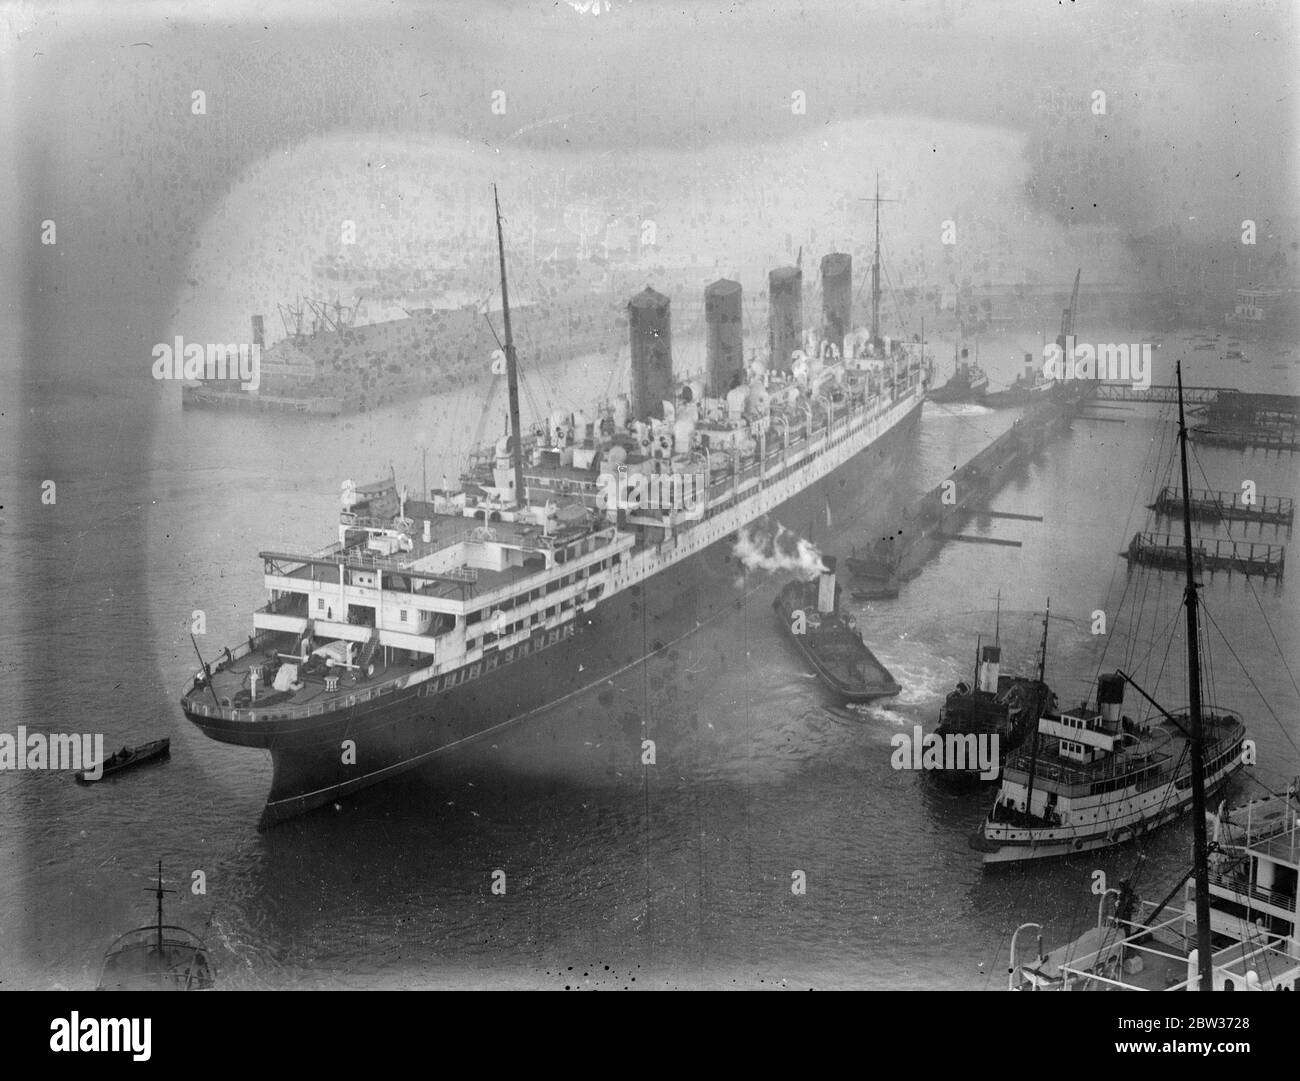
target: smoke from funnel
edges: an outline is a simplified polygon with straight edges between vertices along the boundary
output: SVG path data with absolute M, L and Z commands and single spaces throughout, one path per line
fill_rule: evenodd
M 777 523 L 775 531 L 770 533 L 758 524 L 741 529 L 732 552 L 748 570 L 782 571 L 787 570 L 799 572 L 803 577 L 810 578 L 826 571 L 820 551 L 810 542 Z

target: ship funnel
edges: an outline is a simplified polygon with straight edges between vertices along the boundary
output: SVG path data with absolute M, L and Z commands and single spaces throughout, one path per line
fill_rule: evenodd
M 844 253 L 829 253 L 822 258 L 820 267 L 823 301 L 823 339 L 833 344 L 841 357 L 844 355 L 844 342 L 852 327 L 852 266 L 851 255 Z
M 1036 367 L 1032 353 L 1026 352 L 1024 355 L 1024 377 L 1027 382 L 1032 382 L 1035 377 Z
M 1120 723 L 1120 717 L 1124 694 L 1124 678 L 1117 673 L 1110 673 L 1100 677 L 1098 681 L 1098 706 L 1102 716 L 1103 723 L 1109 728 L 1118 730 Z
M 663 402 L 674 398 L 672 371 L 670 299 L 648 287 L 629 301 L 628 310 L 631 356 L 632 417 L 636 420 L 663 417 Z
M 1000 670 L 1000 646 L 983 646 L 981 650 L 978 671 L 977 687 L 979 691 L 993 694 L 997 693 Z
M 792 354 L 801 348 L 803 333 L 802 302 L 802 269 L 788 266 L 772 270 L 769 275 L 769 333 L 770 369 L 788 371 L 790 367 Z
M 836 564 L 834 557 L 822 557 L 823 569 L 818 578 L 818 611 L 824 615 L 834 614 L 836 610 L 837 579 L 835 569 Z
M 706 287 L 704 292 L 706 333 L 706 370 L 707 392 L 710 397 L 721 398 L 743 380 L 744 365 L 742 337 L 742 286 L 737 282 L 726 279 L 720 279 Z
M 259 314 L 254 314 L 251 319 L 252 327 L 252 344 L 260 348 L 264 346 L 264 321 L 263 316 Z

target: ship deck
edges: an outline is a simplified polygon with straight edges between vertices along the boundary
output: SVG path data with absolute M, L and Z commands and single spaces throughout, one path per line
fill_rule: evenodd
M 407 515 L 415 523 L 411 528 L 412 549 L 385 555 L 367 548 L 364 542 L 343 546 L 340 541 L 308 554 L 283 549 L 269 550 L 258 553 L 283 578 L 335 582 L 339 567 L 361 570 L 376 570 L 408 578 L 410 591 L 432 596 L 468 598 L 511 586 L 544 569 L 546 561 L 544 553 L 590 536 L 613 532 L 612 526 L 563 528 L 547 533 L 539 525 L 494 519 L 486 525 L 482 519 L 436 512 L 431 504 L 414 501 L 407 504 Z M 462 542 L 487 540 L 537 553 L 525 557 L 524 564 L 493 569 L 462 564 L 434 569 L 421 569 L 420 563 Z M 277 611 L 306 616 L 306 610 L 295 612 L 292 606 Z M 424 540 L 423 523 L 429 522 L 429 540 Z M 386 577 L 385 588 L 392 588 L 391 578 Z
M 321 672 L 309 672 L 300 666 L 297 689 L 276 691 L 259 677 L 256 701 L 249 698 L 252 671 L 256 668 L 262 673 L 269 672 L 285 650 L 292 648 L 292 635 L 273 634 L 260 641 L 258 649 L 235 657 L 231 663 L 219 667 L 209 661 L 212 673 L 212 688 L 219 703 L 238 709 L 275 710 L 299 710 L 318 705 L 322 712 L 359 693 L 369 691 L 413 671 L 412 665 L 407 660 L 386 662 L 384 650 L 377 650 L 373 658 L 374 674 L 368 678 L 340 666 Z M 198 704 L 215 705 L 212 694 L 203 688 L 192 693 L 191 698 Z M 335 683 L 326 684 L 331 677 Z

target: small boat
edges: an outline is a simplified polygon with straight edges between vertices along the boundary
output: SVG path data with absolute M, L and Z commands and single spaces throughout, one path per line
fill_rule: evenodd
M 158 864 L 157 885 L 150 892 L 156 893 L 156 923 L 134 929 L 116 939 L 106 952 L 96 990 L 211 990 L 216 984 L 215 970 L 202 940 L 181 926 L 164 924 L 162 902 L 165 893 L 176 892 L 162 888 L 161 859 Z
M 814 580 L 789 582 L 773 601 L 773 607 L 780 617 L 784 631 L 789 635 L 824 684 L 848 702 L 864 702 L 899 694 L 901 687 L 865 644 L 853 616 L 841 614 L 839 603 L 841 589 L 836 580 L 833 557 L 822 557 L 826 569 Z
M 90 776 L 86 770 L 77 771 L 74 776 L 77 782 L 86 784 L 95 783 L 113 774 L 122 772 L 169 756 L 170 739 L 164 738 L 134 748 L 126 746 L 104 760 L 99 778 Z

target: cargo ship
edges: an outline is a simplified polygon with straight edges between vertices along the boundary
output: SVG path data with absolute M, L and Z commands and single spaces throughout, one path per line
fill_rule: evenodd
M 839 252 L 822 260 L 824 320 L 820 340 L 808 350 L 802 324 L 802 270 L 790 266 L 770 272 L 769 366 L 744 362 L 740 285 L 719 281 L 705 289 L 709 364 L 701 379 L 676 379 L 672 364 L 670 301 L 648 287 L 628 303 L 632 392 L 585 413 L 554 414 L 528 432 L 520 426 L 518 375 L 499 205 L 496 213 L 510 431 L 472 456 L 460 484 L 404 500 L 395 483 L 348 491 L 334 541 L 314 551 L 262 551 L 267 603 L 254 613 L 252 635 L 214 661 L 204 660 L 180 697 L 184 716 L 215 741 L 270 750 L 274 777 L 260 824 L 264 827 L 339 799 L 540 712 L 610 678 L 731 611 L 767 584 L 737 573 L 736 536 L 760 518 L 804 522 L 835 500 L 844 513 L 891 513 L 932 372 L 920 344 L 881 337 L 879 326 L 879 202 L 870 329 L 851 330 L 851 258 Z

